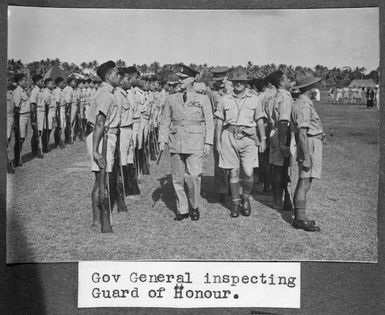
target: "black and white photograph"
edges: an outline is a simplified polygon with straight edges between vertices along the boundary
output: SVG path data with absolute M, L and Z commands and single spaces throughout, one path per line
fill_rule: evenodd
M 379 8 L 276 9 L 264 10 L 205 10 L 60 8 L 8 6 L 7 106 L 6 245 L 7 263 L 76 262 L 86 260 L 148 261 L 277 261 L 377 262 L 377 211 L 379 176 L 380 48 Z

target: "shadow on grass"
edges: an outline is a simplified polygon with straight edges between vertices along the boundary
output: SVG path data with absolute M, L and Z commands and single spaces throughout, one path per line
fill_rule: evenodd
M 175 214 L 176 210 L 175 199 L 174 189 L 172 183 L 172 178 L 171 174 L 169 174 L 164 177 L 156 179 L 159 181 L 160 187 L 159 187 L 153 191 L 152 195 L 152 199 L 154 203 L 153 206 L 154 207 L 156 203 L 160 200 L 165 204 L 167 208 Z

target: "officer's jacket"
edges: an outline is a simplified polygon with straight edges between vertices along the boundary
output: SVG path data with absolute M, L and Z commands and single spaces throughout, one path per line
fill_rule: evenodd
M 203 152 L 204 144 L 213 144 L 214 126 L 212 111 L 209 99 L 206 95 L 195 93 L 197 92 L 187 92 L 187 98 L 185 103 L 183 100 L 183 93 L 179 92 L 168 96 L 163 110 L 160 125 L 160 129 L 159 142 L 168 143 L 170 153 L 183 153 L 190 154 Z

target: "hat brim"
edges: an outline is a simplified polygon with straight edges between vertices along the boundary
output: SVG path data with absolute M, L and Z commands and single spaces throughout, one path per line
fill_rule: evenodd
M 215 81 L 223 81 L 224 80 L 226 76 L 222 76 L 224 77 L 213 77 L 212 80 Z
M 189 76 L 189 75 L 179 72 L 177 72 L 176 75 L 181 78 L 188 78 Z
M 312 85 L 322 80 L 320 79 L 322 78 L 316 77 L 311 80 L 305 83 L 305 84 L 291 86 L 293 87 L 291 88 L 298 89 Z

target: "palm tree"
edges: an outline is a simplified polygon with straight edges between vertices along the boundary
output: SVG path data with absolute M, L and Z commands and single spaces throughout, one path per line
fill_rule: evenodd
M 126 65 L 125 61 L 124 61 L 121 59 L 120 59 L 116 61 L 116 66 L 119 67 L 125 67 Z

